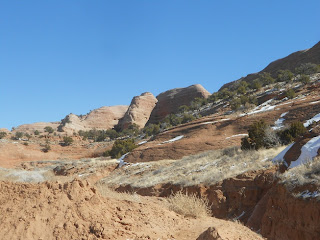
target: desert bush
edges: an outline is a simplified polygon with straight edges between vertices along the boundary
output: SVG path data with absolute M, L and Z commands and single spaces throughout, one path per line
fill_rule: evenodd
M 248 137 L 245 137 L 241 139 L 241 149 L 244 150 L 249 150 L 253 149 L 257 150 L 261 148 L 271 148 L 279 145 L 280 141 L 279 142 L 279 138 L 273 130 L 262 120 L 254 122 L 252 125 L 249 126 L 248 133 Z
M 218 92 L 218 98 L 221 99 L 226 100 L 231 98 L 234 94 L 234 93 L 230 91 L 226 88 L 222 89 L 222 90 Z
M 50 151 L 51 149 L 51 147 L 49 143 L 49 140 L 46 140 L 46 143 L 42 149 L 42 151 L 46 153 Z
M 271 74 L 267 72 L 262 72 L 264 73 L 259 74 L 259 78 L 261 82 L 265 85 L 271 84 L 275 82 L 275 80 L 271 75 Z
M 256 79 L 252 82 L 251 87 L 251 88 L 257 90 L 261 89 L 262 85 L 261 81 L 259 80 L 261 79 Z
M 160 132 L 160 128 L 159 124 L 150 124 L 146 126 L 143 130 L 143 131 L 146 135 L 147 137 L 149 136 L 156 135 Z
M 310 77 L 308 75 L 302 74 L 301 76 L 300 74 L 299 80 L 301 83 L 306 84 L 310 83 Z
M 54 129 L 50 126 L 46 126 L 44 129 L 44 131 L 49 133 L 49 134 L 54 132 Z
M 183 114 L 183 116 L 181 122 L 182 124 L 185 123 L 192 121 L 196 119 L 197 118 L 192 115 L 193 114 L 188 114 L 187 113 Z
M 190 108 L 188 106 L 184 105 L 183 105 L 179 107 L 179 113 L 184 113 L 190 110 Z
M 244 86 L 239 86 L 237 90 L 236 90 L 238 94 L 245 94 L 246 92 L 246 87 Z
M 204 98 L 200 98 L 198 97 L 194 99 L 191 103 L 190 108 L 194 110 L 196 110 L 200 108 L 200 107 L 205 105 L 206 103 L 207 105 L 207 100 Z
M 23 137 L 24 133 L 22 132 L 16 132 L 14 136 L 11 137 L 12 140 L 18 140 Z
M 110 156 L 114 158 L 119 158 L 123 155 L 131 151 L 135 148 L 137 147 L 133 139 L 127 139 L 125 140 L 116 140 L 113 145 L 111 150 L 105 152 L 104 155 L 105 156 Z
M 296 96 L 296 94 L 294 90 L 292 89 L 290 89 L 286 91 L 285 94 L 287 98 L 292 99 Z
M 211 210 L 207 199 L 203 198 L 198 198 L 195 194 L 191 194 L 189 195 L 186 193 L 182 193 L 184 192 L 180 191 L 168 197 L 169 209 L 173 211 L 174 211 L 179 214 L 189 217 L 197 218 L 211 216 Z
M 294 70 L 298 74 L 304 74 L 308 75 L 313 74 L 319 72 L 319 70 L 320 70 L 318 65 L 317 64 L 309 63 L 304 63 L 302 64 Z
M 289 70 L 280 70 L 277 77 L 277 81 L 280 82 L 288 82 L 292 81 L 292 80 L 294 76 L 294 74 Z
M 294 141 L 294 139 L 298 137 L 303 135 L 307 130 L 301 122 L 297 121 L 291 123 L 289 128 L 279 131 L 277 134 L 279 137 L 282 144 L 288 144 Z
M 41 133 L 37 130 L 35 130 L 34 133 L 34 135 L 39 135 Z
M 0 132 L 0 139 L 1 139 L 7 136 L 7 133 L 5 132 Z
M 64 136 L 63 138 L 63 142 L 60 144 L 63 146 L 68 146 L 72 144 L 74 140 L 73 139 L 73 138 L 68 136 Z
M 220 95 L 216 92 L 214 93 L 207 98 L 207 101 L 210 102 L 214 103 L 215 102 L 219 99 L 218 95 Z
M 241 100 L 238 98 L 236 98 L 230 101 L 230 106 L 233 111 L 236 111 L 240 109 L 241 105 Z
M 29 140 L 32 136 L 28 133 L 25 133 L 25 137 Z

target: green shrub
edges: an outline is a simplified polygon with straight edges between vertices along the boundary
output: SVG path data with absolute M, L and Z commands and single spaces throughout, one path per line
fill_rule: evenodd
M 46 153 L 50 151 L 51 149 L 51 147 L 49 143 L 49 140 L 46 140 L 46 143 L 43 148 L 42 151 Z
M 241 105 L 241 100 L 238 98 L 234 99 L 230 101 L 230 106 L 233 111 L 236 111 L 240 109 Z
M 220 98 L 218 96 L 220 95 L 216 92 L 214 93 L 208 97 L 207 101 L 210 102 L 214 103 L 215 102 Z
M 250 127 L 249 125 L 248 133 L 248 137 L 242 138 L 241 141 L 241 149 L 244 150 L 249 150 L 253 149 L 257 150 L 263 147 L 267 148 L 271 148 L 278 145 L 280 141 L 279 142 L 279 138 L 273 130 L 262 120 L 254 122 Z
M 41 133 L 37 130 L 35 130 L 34 133 L 34 135 L 39 135 Z
M 16 140 L 18 140 L 23 137 L 24 133 L 22 132 L 17 132 L 16 131 L 15 136 L 11 137 L 11 139 Z
M 196 117 L 195 117 L 191 114 L 186 114 L 186 112 L 183 116 L 181 123 L 184 124 L 182 123 L 187 123 L 192 121 L 196 119 Z
M 290 90 L 287 90 L 285 94 L 287 98 L 292 99 L 296 96 L 295 91 L 292 89 L 288 89 Z
M 54 132 L 54 129 L 50 126 L 46 126 L 44 129 L 44 131 L 49 133 L 49 134 Z
M 309 63 L 304 63 L 302 64 L 294 70 L 298 74 L 304 74 L 308 75 L 313 74 L 319 72 L 319 70 L 320 70 L 318 65 L 317 64 Z
M 239 86 L 237 90 L 237 93 L 240 94 L 245 94 L 246 92 L 246 87 L 242 86 Z
M 179 113 L 184 113 L 190 110 L 190 108 L 188 106 L 184 105 L 183 105 L 179 107 Z
M 271 84 L 275 82 L 275 80 L 271 75 L 271 74 L 267 72 L 262 72 L 264 73 L 259 74 L 260 81 L 265 85 Z
M 261 89 L 262 85 L 261 81 L 259 80 L 261 79 L 255 79 L 252 83 L 251 88 L 257 90 Z
M 115 141 L 111 150 L 104 153 L 104 156 L 108 156 L 109 155 L 114 158 L 119 158 L 123 155 L 131 151 L 135 148 L 137 147 L 133 139 L 127 139 L 125 140 L 117 140 Z
M 301 76 L 300 74 L 299 80 L 301 83 L 306 84 L 310 83 L 310 77 L 308 75 L 302 74 Z
M 289 128 L 278 132 L 278 136 L 279 136 L 282 143 L 283 144 L 288 144 L 294 141 L 294 139 L 298 137 L 303 135 L 307 130 L 301 122 L 297 121 L 291 123 Z
M 150 124 L 146 126 L 143 130 L 143 131 L 146 135 L 148 137 L 153 135 L 157 135 L 160 131 L 160 127 L 159 124 Z
M 0 139 L 1 139 L 7 136 L 7 133 L 5 132 L 0 132 Z
M 68 146 L 72 144 L 74 140 L 73 139 L 73 138 L 68 136 L 64 136 L 63 139 L 63 141 L 61 145 L 64 146 Z
M 294 76 L 294 74 L 289 70 L 279 70 L 278 76 L 277 77 L 277 81 L 280 82 L 288 82 L 292 81 L 292 80 Z

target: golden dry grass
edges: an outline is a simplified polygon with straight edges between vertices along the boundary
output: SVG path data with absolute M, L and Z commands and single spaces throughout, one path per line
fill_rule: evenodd
M 189 217 L 198 218 L 211 216 L 211 212 L 209 204 L 207 199 L 203 198 L 199 198 L 194 194 L 189 195 L 186 193 L 182 193 L 184 192 L 180 191 L 168 197 L 168 205 L 170 210 L 174 211 L 179 214 Z
M 269 168 L 272 164 L 271 160 L 284 148 L 282 147 L 278 148 L 270 149 L 264 149 L 257 151 L 242 151 L 237 148 L 230 148 L 222 150 L 207 151 L 196 155 L 185 157 L 179 160 L 165 160 L 154 162 L 141 163 L 128 165 L 116 170 L 101 181 L 111 186 L 124 185 L 130 185 L 134 187 L 149 187 L 166 183 L 179 184 L 185 186 L 200 184 L 212 185 L 227 178 L 233 177 L 248 171 L 263 169 Z
M 140 196 L 134 192 L 135 193 L 121 192 L 117 192 L 109 188 L 107 185 L 100 182 L 96 184 L 97 189 L 100 193 L 101 195 L 105 197 L 114 199 L 119 200 L 123 200 L 133 202 L 140 202 Z
M 314 159 L 294 168 L 290 169 L 283 174 L 279 176 L 282 182 L 283 183 L 289 188 L 293 188 L 297 186 L 303 186 L 301 185 L 311 184 L 315 185 L 320 186 L 320 157 L 319 157 L 314 158 Z

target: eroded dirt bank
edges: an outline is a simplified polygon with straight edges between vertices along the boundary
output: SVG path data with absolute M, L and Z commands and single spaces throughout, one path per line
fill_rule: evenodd
M 166 207 L 161 199 L 156 198 L 142 197 L 137 201 L 122 200 L 106 197 L 102 197 L 96 189 L 86 181 L 76 180 L 64 184 L 47 182 L 40 184 L 0 182 L 0 239 L 56 239 L 127 239 L 196 239 L 210 227 L 217 230 L 222 239 L 237 240 L 240 235 L 243 240 L 262 239 L 258 235 L 239 224 L 210 217 L 204 217 L 200 219 L 186 218 L 171 211 Z
M 245 223 L 253 211 L 256 205 L 263 197 L 273 185 L 275 181 L 275 167 L 268 170 L 261 170 L 248 172 L 237 176 L 233 178 L 226 179 L 216 184 L 209 186 L 202 185 L 186 186 L 175 184 L 159 184 L 151 187 L 143 188 L 133 187 L 130 185 L 118 186 L 115 190 L 122 192 L 134 192 L 144 196 L 150 196 L 167 197 L 179 191 L 187 192 L 189 194 L 195 193 L 197 196 L 208 198 L 212 210 L 213 216 L 220 218 L 233 219 L 238 219 Z

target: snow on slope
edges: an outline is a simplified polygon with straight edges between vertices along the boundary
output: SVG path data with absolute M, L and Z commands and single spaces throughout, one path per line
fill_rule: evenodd
M 283 123 L 285 120 L 283 117 L 289 112 L 286 112 L 281 114 L 279 119 L 275 121 L 275 126 L 272 127 L 273 130 L 277 130 L 282 128 L 283 127 L 284 127 Z
M 279 154 L 271 161 L 274 163 L 283 162 L 288 168 L 292 168 L 298 166 L 311 160 L 318 155 L 318 150 L 320 147 L 320 136 L 317 136 L 308 141 L 301 149 L 301 153 L 298 159 L 296 160 L 291 162 L 290 165 L 284 160 L 284 157 L 288 150 L 292 147 L 294 143 L 293 143 L 288 146 Z
M 320 121 L 320 113 L 316 115 L 312 118 L 308 120 L 304 123 L 304 126 L 307 127 L 312 124 L 313 121 L 317 122 Z

